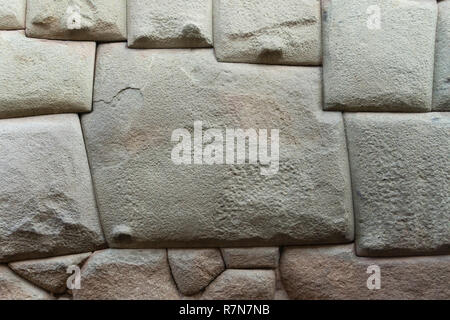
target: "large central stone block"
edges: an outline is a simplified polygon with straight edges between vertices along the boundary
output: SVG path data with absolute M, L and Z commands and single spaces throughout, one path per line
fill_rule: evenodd
M 116 248 L 147 247 L 265 245 L 350 242 L 353 238 L 353 220 L 349 173 L 342 113 L 321 111 L 321 69 L 311 67 L 266 66 L 218 63 L 211 49 L 183 50 L 143 50 L 127 49 L 125 44 L 105 44 L 99 46 L 95 85 L 94 111 L 81 117 L 103 226 L 109 245 Z M 227 165 L 176 165 L 170 157 L 177 142 L 171 142 L 172 132 L 183 127 L 188 134 L 194 131 L 194 121 L 202 121 L 204 130 L 214 128 L 220 131 L 226 128 L 259 129 L 279 129 L 279 169 L 271 175 L 261 175 L 269 167 L 255 164 Z M 205 136 L 204 146 L 210 146 Z

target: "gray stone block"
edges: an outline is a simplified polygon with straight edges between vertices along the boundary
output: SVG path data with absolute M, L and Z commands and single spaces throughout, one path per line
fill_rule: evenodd
M 348 242 L 353 240 L 353 219 L 348 164 L 342 114 L 333 112 L 323 112 L 321 106 L 321 80 L 319 68 L 303 67 L 267 66 L 217 63 L 211 49 L 183 50 L 128 50 L 124 44 L 105 44 L 99 46 L 95 86 L 94 111 L 81 117 L 103 225 L 109 245 L 116 248 L 165 247 L 215 247 Z M 225 165 L 191 164 L 177 165 L 170 159 L 177 142 L 170 142 L 174 131 L 184 127 L 190 134 L 197 120 L 203 121 L 204 129 L 211 128 L 222 130 L 229 128 L 279 129 L 279 164 L 262 165 L 254 164 Z M 189 161 L 191 151 L 186 151 Z
M 323 0 L 323 66 L 325 110 L 366 111 L 407 112 L 422 112 L 431 111 L 435 39 L 437 14 L 437 5 L 435 0 L 358 0 Z
M 215 52 L 218 60 L 225 62 L 236 62 L 299 65 L 320 65 L 322 60 L 321 43 L 321 21 L 320 0 L 254 0 L 250 1 L 234 0 L 214 0 L 213 4 L 214 42 Z
M 345 114 L 345 118 L 352 178 L 354 206 L 355 210 L 357 254 L 364 256 L 388 256 L 450 253 L 450 248 L 450 164 L 449 160 L 450 148 L 450 115 L 446 113 L 406 114 L 371 114 Z

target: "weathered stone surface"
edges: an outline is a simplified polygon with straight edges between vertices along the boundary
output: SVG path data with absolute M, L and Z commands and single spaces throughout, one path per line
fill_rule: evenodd
M 272 270 L 247 270 L 227 269 L 208 286 L 202 296 L 202 300 L 270 300 L 274 298 L 275 292 L 275 272 Z
M 417 299 L 450 299 L 450 256 L 377 259 L 361 258 L 355 256 L 352 245 L 345 245 L 341 246 L 309 247 L 298 248 L 292 247 L 284 250 L 280 261 L 281 272 L 285 288 L 292 299 Z M 369 290 L 367 284 L 374 284 L 368 278 L 375 273 L 367 267 L 375 265 L 380 268 L 380 289 Z
M 358 113 L 345 115 L 350 161 L 352 170 L 353 194 L 355 212 L 357 253 L 364 256 L 410 255 L 450 253 L 450 190 L 449 186 L 450 176 L 450 113 L 404 114 L 370 114 Z
M 0 0 L 0 30 L 4 30 L 25 29 L 25 18 L 26 4 L 26 0 Z
M 228 248 L 222 249 L 222 254 L 226 264 L 227 268 L 234 269 L 242 269 L 265 268 L 277 268 L 279 259 L 279 247 L 255 247 L 253 248 Z
M 76 42 L 37 40 L 25 37 L 24 31 L 0 31 L 0 118 L 19 117 L 55 113 L 85 112 L 91 110 L 95 54 L 96 46 L 94 42 Z
M 8 267 L 4 265 L 0 265 L 0 300 L 48 300 L 52 298 L 48 293 L 41 289 L 22 279 L 11 271 Z
M 321 53 L 321 19 L 320 0 L 282 0 L 278 1 L 264 0 L 243 1 L 239 0 L 214 0 L 214 46 L 218 61 L 298 65 L 320 65 L 322 60 Z
M 103 225 L 109 245 L 116 248 L 163 247 L 211 247 L 350 242 L 353 238 L 353 223 L 348 164 L 343 122 L 341 113 L 323 112 L 321 106 L 321 85 L 320 68 L 218 63 L 210 49 L 186 50 L 128 50 L 124 44 L 104 44 L 99 47 L 93 112 L 81 117 Z M 279 170 L 276 174 L 264 176 L 259 165 L 175 165 L 170 158 L 175 144 L 170 141 L 174 129 L 185 128 L 191 130 L 196 120 L 200 120 L 209 128 L 235 128 L 280 129 L 280 157 Z
M 450 35 L 450 0 L 439 2 L 438 7 L 439 12 L 438 17 L 436 40 L 435 73 L 434 76 L 433 110 L 440 111 L 450 111 Z
M 107 249 L 107 250 L 96 252 L 91 256 L 83 267 L 81 275 L 82 279 L 81 284 L 81 289 L 73 291 L 74 300 L 111 300 L 116 299 L 139 300 L 160 300 L 178 299 L 180 298 L 175 285 L 172 279 L 167 258 L 167 253 L 165 249 L 131 250 L 123 250 Z
M 128 31 L 128 45 L 132 48 L 188 48 L 211 47 L 213 42 L 212 35 L 212 0 L 173 0 L 169 1 L 161 0 L 128 0 L 128 11 L 127 15 Z
M 193 295 L 201 291 L 221 273 L 224 271 L 225 267 L 220 250 L 218 249 L 168 249 L 168 254 L 169 262 L 174 279 L 180 292 L 185 295 Z
M 30 37 L 49 39 L 72 40 L 113 41 L 121 41 L 126 40 L 126 0 L 62 0 L 58 1 L 50 0 L 28 0 L 26 22 L 26 34 Z
M 11 263 L 8 265 L 11 269 L 22 277 L 28 280 L 34 284 L 46 290 L 56 294 L 61 294 L 65 292 L 67 287 L 66 281 L 71 274 L 66 272 L 70 266 L 80 266 L 89 257 L 91 253 L 84 253 L 82 254 L 72 255 L 42 259 L 30 260 Z
M 104 245 L 104 240 L 97 213 L 93 189 L 79 119 L 76 114 L 65 114 L 0 120 L 0 262 L 6 262 L 92 251 Z
M 431 111 L 435 38 L 437 14 L 437 5 L 435 0 L 358 0 L 323 0 L 323 65 L 325 110 L 365 111 Z M 379 12 L 380 24 L 376 24 Z

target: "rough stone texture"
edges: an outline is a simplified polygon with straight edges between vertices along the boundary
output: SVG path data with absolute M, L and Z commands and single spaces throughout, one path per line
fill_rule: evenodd
M 104 245 L 104 240 L 98 218 L 91 179 L 78 115 L 67 114 L 0 120 L 0 262 L 6 262 L 92 251 Z
M 169 249 L 168 254 L 169 262 L 173 276 L 179 290 L 182 294 L 190 296 L 200 292 L 220 274 L 225 270 L 225 268 L 221 253 L 219 249 Z
M 167 258 L 167 253 L 165 249 L 131 250 L 123 250 L 107 249 L 107 250 L 96 252 L 89 258 L 82 269 L 81 278 L 82 276 L 81 289 L 73 291 L 74 300 L 113 300 L 118 299 L 141 300 L 159 300 L 178 299 L 180 298 L 175 285 L 172 279 Z
M 25 37 L 24 31 L 0 31 L 0 118 L 18 117 L 54 113 L 85 112 L 91 110 L 94 67 L 96 45 L 92 42 L 76 42 L 37 40 Z
M 322 60 L 321 54 L 321 19 L 320 0 L 254 0 L 250 1 L 234 0 L 214 0 L 214 46 L 218 61 L 231 62 L 263 63 L 272 64 L 305 65 L 320 65 Z
M 356 257 L 353 251 L 353 245 L 342 245 L 344 246 L 323 247 L 285 248 L 282 255 L 280 264 L 284 285 L 291 299 L 419 299 L 450 299 L 450 256 L 377 259 L 362 258 Z M 368 290 L 367 285 L 368 278 L 374 273 L 367 273 L 368 266 L 379 265 L 381 276 L 381 288 L 377 290 Z
M 0 0 L 0 30 L 4 30 L 25 29 L 25 18 L 26 4 L 26 0 Z
M 210 49 L 184 50 L 130 50 L 123 44 L 104 44 L 99 47 L 93 112 L 81 117 L 103 225 L 109 245 L 116 248 L 163 247 L 250 246 L 315 243 L 339 243 L 353 241 L 353 220 L 348 163 L 342 114 L 333 112 L 323 112 L 321 106 L 321 80 L 319 68 L 305 67 L 267 66 L 217 63 Z M 258 165 L 175 165 L 170 158 L 175 143 L 170 142 L 173 130 L 184 127 L 191 130 L 195 120 L 201 120 L 208 128 L 280 128 L 280 167 L 277 175 L 263 176 Z
M 275 272 L 272 270 L 245 270 L 227 269 L 208 286 L 202 296 L 202 300 L 270 300 L 274 298 L 275 294 L 275 287 L 276 283 L 275 278 Z
M 53 0 L 28 0 L 27 6 L 26 27 L 26 34 L 30 37 L 49 39 L 72 40 L 113 41 L 121 41 L 126 40 L 127 36 L 126 23 L 126 0 L 61 0 L 57 1 Z
M 186 48 L 211 47 L 213 42 L 212 35 L 212 0 L 173 0 L 169 1 L 163 0 L 128 0 L 128 11 L 127 15 L 128 31 L 128 45 L 132 48 Z
M 438 6 L 439 13 L 438 18 L 436 38 L 436 45 L 435 68 L 434 82 L 433 103 L 433 110 L 440 111 L 450 111 L 450 0 L 446 0 L 439 3 Z
M 34 284 L 46 290 L 56 294 L 61 294 L 65 292 L 67 287 L 66 281 L 70 275 L 67 271 L 68 267 L 75 265 L 76 266 L 80 266 L 92 253 L 84 253 L 82 254 L 73 255 L 44 259 L 30 260 L 11 263 L 8 265 L 11 269 L 22 277 L 28 280 Z
M 52 298 L 48 293 L 41 289 L 37 287 L 22 279 L 14 273 L 5 265 L 0 265 L 0 300 L 48 300 Z
M 222 254 L 226 264 L 227 268 L 236 269 L 270 268 L 277 268 L 279 259 L 279 247 L 256 247 L 254 248 L 230 248 L 222 249 Z
M 357 253 L 361 255 L 380 256 L 450 253 L 450 190 L 449 186 L 450 176 L 450 113 L 404 114 L 370 114 L 358 113 L 345 115 L 350 161 L 352 171 L 353 195 L 355 212 Z
M 436 0 L 431 0 L 323 0 L 323 65 L 325 110 L 365 111 L 431 111 L 434 56 L 437 10 Z M 370 10 L 378 5 L 381 19 L 381 29 L 373 29 L 372 19 L 375 15 Z

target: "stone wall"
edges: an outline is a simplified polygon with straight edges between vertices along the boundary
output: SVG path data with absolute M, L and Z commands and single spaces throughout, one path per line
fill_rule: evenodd
M 450 0 L 189 0 L 27 0 L 0 0 L 0 299 L 446 299 L 450 297 Z M 279 158 L 275 174 L 268 174 L 267 162 L 222 164 L 217 161 L 201 165 L 195 149 L 199 121 L 201 128 L 279 129 Z M 193 164 L 179 165 L 172 160 L 174 146 L 173 132 L 179 128 L 194 135 Z M 200 136 L 200 148 L 224 141 Z

